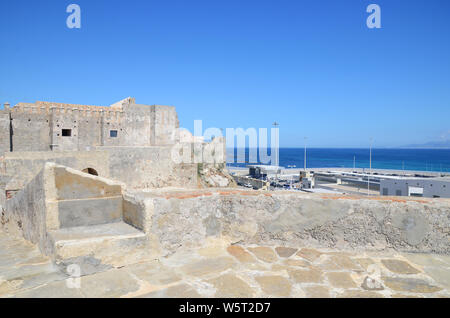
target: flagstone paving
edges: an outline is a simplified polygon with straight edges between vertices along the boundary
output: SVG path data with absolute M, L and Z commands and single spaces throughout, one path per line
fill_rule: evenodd
M 130 265 L 120 268 L 98 267 L 100 271 L 90 270 L 77 281 L 68 273 L 66 267 L 53 264 L 49 258 L 42 256 L 37 247 L 19 237 L 12 236 L 0 230 L 0 297 L 183 297 L 228 297 L 237 298 L 260 297 L 349 297 L 353 298 L 402 297 L 450 297 L 450 256 L 442 255 L 402 253 L 394 251 L 340 251 L 333 249 L 316 249 L 308 247 L 284 246 L 246 246 L 221 243 L 200 248 L 196 250 L 182 251 L 168 257 Z

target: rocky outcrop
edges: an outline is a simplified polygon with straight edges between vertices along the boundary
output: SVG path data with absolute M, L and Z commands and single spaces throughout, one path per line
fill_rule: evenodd
M 214 187 L 212 188 L 232 187 L 236 187 L 236 183 L 227 170 L 225 164 L 198 164 L 198 178 L 199 186 L 203 188 Z

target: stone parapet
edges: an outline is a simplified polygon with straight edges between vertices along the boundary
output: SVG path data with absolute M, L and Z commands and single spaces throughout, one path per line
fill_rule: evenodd
M 397 197 L 376 197 L 372 198 L 313 194 L 285 191 L 277 192 L 230 190 L 223 190 L 187 191 L 154 191 L 137 195 L 150 207 L 152 218 L 151 233 L 157 237 L 164 253 L 172 253 L 180 247 L 198 246 L 211 237 L 226 238 L 233 242 L 242 242 L 248 244 L 281 244 L 336 248 L 382 250 L 391 248 L 401 251 L 450 254 L 450 244 L 448 234 L 450 230 L 450 200 L 445 199 L 421 200 Z

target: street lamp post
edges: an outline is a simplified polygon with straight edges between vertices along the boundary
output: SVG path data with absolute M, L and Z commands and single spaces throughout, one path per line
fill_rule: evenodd
M 304 170 L 306 174 L 306 165 L 307 167 L 306 161 L 307 159 L 306 154 L 307 150 L 306 149 L 306 145 L 307 137 L 304 137 L 305 142 L 304 147 Z
M 275 158 L 274 162 L 276 167 L 275 182 L 278 183 L 278 168 L 279 164 L 278 160 L 279 150 L 278 144 L 275 150 Z M 273 124 L 273 125 L 276 129 L 279 125 L 279 123 L 275 121 Z M 274 149 L 273 145 L 272 147 L 272 151 Z
M 372 146 L 373 138 L 370 138 L 370 151 L 369 168 L 368 185 L 368 196 L 370 196 L 370 176 L 372 173 Z
M 275 166 L 279 166 L 278 155 L 280 154 L 278 153 L 279 151 L 278 147 L 276 150 L 275 148 L 275 157 L 274 164 Z M 275 121 L 273 124 L 273 125 L 276 129 L 279 125 L 279 123 Z M 273 146 L 272 149 L 274 149 Z

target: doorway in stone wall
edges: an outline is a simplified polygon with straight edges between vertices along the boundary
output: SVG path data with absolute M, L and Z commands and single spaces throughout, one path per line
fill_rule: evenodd
M 95 169 L 91 168 L 86 168 L 82 170 L 82 172 L 90 174 L 96 176 L 98 176 L 98 172 Z

